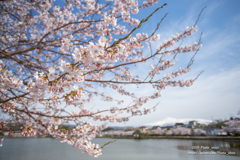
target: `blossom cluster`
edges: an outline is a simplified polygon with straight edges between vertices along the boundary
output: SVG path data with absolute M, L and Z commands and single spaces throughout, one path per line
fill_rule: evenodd
M 184 136 L 189 135 L 187 136 L 196 135 L 194 136 L 206 135 L 206 131 L 205 131 L 202 129 L 193 129 L 193 133 L 191 130 L 192 129 L 186 128 L 170 128 L 172 129 L 168 130 L 165 131 L 161 129 L 156 129 L 151 131 L 151 133 L 155 134 L 164 135 L 170 136 L 173 135 L 182 135 Z
M 200 136 L 201 135 L 206 135 L 206 131 L 201 129 L 194 129 L 194 135 Z
M 130 131 L 116 130 L 112 130 L 108 131 L 105 135 L 112 136 L 132 136 L 134 132 L 135 131 Z
M 22 130 L 22 135 L 25 136 L 31 136 L 31 137 L 35 135 L 36 135 L 36 131 L 30 127 L 28 126 L 26 126 L 26 128 Z
M 239 133 L 240 131 L 240 120 L 234 119 L 236 120 L 231 120 L 227 122 L 224 123 L 228 126 L 224 127 L 222 127 L 223 129 L 223 131 L 225 131 L 229 133 Z
M 3 128 L 4 128 L 5 124 L 5 122 L 1 120 L 0 127 Z
M 191 27 L 159 45 L 156 52 L 150 55 L 143 53 L 144 41 L 148 46 L 153 42 L 157 43 L 160 38 L 160 33 L 135 33 L 156 12 L 168 4 L 165 4 L 159 7 L 145 19 L 140 20 L 132 16 L 138 14 L 142 9 L 155 5 L 158 0 L 147 0 L 141 4 L 136 0 L 108 0 L 104 1 L 88 0 L 67 0 L 65 4 L 60 5 L 54 0 L 36 0 L 32 1 L 10 0 L 0 2 L 2 9 L 0 13 L 0 49 L 0 110 L 9 117 L 11 121 L 23 123 L 22 135 L 27 136 L 45 136 L 49 135 L 76 147 L 91 156 L 101 155 L 101 148 L 96 144 L 90 143 L 92 139 L 104 129 L 107 125 L 94 125 L 87 122 L 83 124 L 83 119 L 88 118 L 94 121 L 100 121 L 110 123 L 118 122 L 119 123 L 128 121 L 130 117 L 149 114 L 155 108 L 141 108 L 149 100 L 161 97 L 160 91 L 167 86 L 191 86 L 195 80 L 187 80 L 171 81 L 169 80 L 191 71 L 189 66 L 167 74 L 160 79 L 154 75 L 174 66 L 175 62 L 164 59 L 153 64 L 151 69 L 147 72 L 147 77 L 143 78 L 133 71 L 133 65 L 137 65 L 162 55 L 164 57 L 171 55 L 195 51 L 202 47 L 200 43 L 176 48 L 172 50 L 166 50 L 179 41 L 186 38 L 198 30 L 196 26 Z M 153 86 L 153 92 L 148 95 L 139 96 L 125 86 L 133 84 L 148 84 Z M 88 106 L 98 95 L 104 102 L 117 103 L 113 106 L 109 105 L 107 109 L 102 109 L 100 102 L 95 109 Z M 74 122 L 78 126 L 69 130 L 63 130 L 58 126 Z M 133 104 L 126 106 L 122 96 L 129 96 Z M 113 97 L 106 89 L 114 90 L 121 96 Z M 5 127 L 5 119 L 1 117 L 0 130 Z M 131 135 L 125 132 L 120 134 Z
M 151 134 L 158 135 L 168 135 L 166 136 L 177 135 L 187 136 L 196 135 L 194 136 L 206 135 L 206 131 L 205 131 L 202 129 L 193 129 L 193 132 L 191 129 L 187 128 L 172 128 L 169 130 L 155 129 L 148 131 L 142 131 L 142 133 L 147 133 L 153 135 Z M 115 130 L 111 130 L 106 132 L 105 131 L 104 135 L 113 136 L 132 136 L 134 132 L 135 131 L 131 131 Z
M 92 156 L 96 157 L 100 155 L 101 155 L 101 147 L 97 144 L 92 143 L 89 141 L 96 137 L 96 135 L 100 133 L 102 130 L 106 128 L 106 126 L 105 124 L 100 126 L 94 125 L 89 124 L 91 123 L 84 122 L 84 123 L 77 125 L 70 133 L 68 130 L 60 129 L 56 130 L 55 128 L 51 127 L 48 128 L 50 134 L 54 137 L 61 140 L 62 143 L 67 142 L 68 144 L 78 148 L 78 149 L 83 150 L 83 152 Z
M 171 129 L 166 131 L 166 135 L 191 135 L 192 134 L 190 129 L 186 128 L 174 128 L 176 129 Z

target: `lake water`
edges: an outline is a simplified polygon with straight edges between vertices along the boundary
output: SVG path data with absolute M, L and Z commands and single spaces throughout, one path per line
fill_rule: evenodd
M 187 160 L 232 160 L 240 160 L 240 142 L 213 141 L 201 140 L 184 140 L 162 139 L 149 139 L 145 140 L 125 139 L 117 139 L 117 141 L 108 145 L 104 147 L 102 155 L 97 158 L 91 157 L 85 154 L 81 151 L 76 148 L 74 148 L 66 143 L 61 144 L 59 140 L 48 138 L 5 138 L 2 147 L 0 147 L 0 160 L 80 160 L 78 159 L 85 160 L 97 159 L 100 160 L 147 160 L 145 159 L 154 160 L 178 160 L 182 159 Z M 95 143 L 99 143 L 101 147 L 105 143 L 114 139 L 104 138 L 93 139 Z M 206 147 L 212 148 L 215 152 L 209 152 Z M 205 150 L 198 150 L 197 147 L 201 148 L 201 146 L 205 147 Z M 224 155 L 224 151 L 227 154 L 231 152 L 234 155 Z

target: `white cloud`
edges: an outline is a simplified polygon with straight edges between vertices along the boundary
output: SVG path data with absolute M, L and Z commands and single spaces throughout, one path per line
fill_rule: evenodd
M 168 88 L 162 92 L 161 102 L 158 109 L 156 113 L 152 113 L 152 122 L 156 121 L 160 118 L 164 118 L 167 116 L 178 118 L 185 118 L 192 117 L 196 118 L 205 119 L 229 117 L 230 114 L 235 114 L 239 110 L 240 96 L 240 85 L 238 82 L 240 78 L 240 67 L 237 67 L 217 74 L 211 75 L 201 75 L 194 85 L 188 88 Z
M 147 115 L 141 116 L 131 117 L 129 122 L 123 123 L 109 123 L 110 126 L 121 126 L 130 125 L 134 126 L 149 125 L 162 125 L 171 123 L 182 122 L 186 122 L 192 120 L 196 120 L 202 123 L 206 123 L 211 122 L 208 120 L 223 119 L 229 119 L 229 116 L 233 114 L 234 116 L 239 111 L 240 95 L 240 84 L 237 82 L 240 78 L 240 66 L 232 69 L 226 70 L 222 72 L 211 75 L 204 74 L 200 76 L 193 86 L 189 87 L 179 88 L 181 87 L 167 87 L 166 90 L 162 91 L 162 96 L 158 99 L 152 100 L 145 104 L 142 108 L 151 108 L 156 105 L 156 103 L 160 101 L 156 111 Z M 139 88 L 141 93 L 147 94 L 151 93 L 153 89 L 145 85 Z M 198 75 L 194 72 L 184 78 L 195 77 L 192 75 Z M 131 92 L 135 92 L 134 87 L 133 87 Z

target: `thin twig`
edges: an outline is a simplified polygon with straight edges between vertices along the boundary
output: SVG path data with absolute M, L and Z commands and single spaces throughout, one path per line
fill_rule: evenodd
M 194 25 L 194 28 L 196 26 L 198 22 L 203 11 L 207 6 L 205 6 L 201 11 L 199 15 L 198 14 L 198 18 Z

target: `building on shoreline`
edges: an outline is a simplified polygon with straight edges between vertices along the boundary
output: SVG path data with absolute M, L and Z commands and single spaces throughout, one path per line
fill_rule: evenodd
M 206 128 L 202 130 L 206 131 L 206 135 L 209 136 L 227 136 L 227 132 L 222 130 L 223 129 L 215 128 Z
M 145 126 L 142 126 L 138 128 L 141 132 L 147 132 L 148 130 L 149 129 Z
M 186 126 L 182 123 L 174 123 L 176 124 L 172 127 L 175 128 L 184 128 Z

